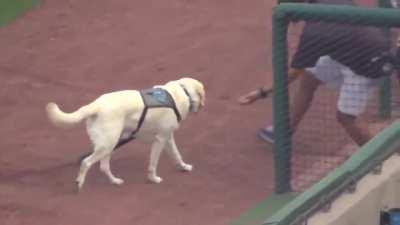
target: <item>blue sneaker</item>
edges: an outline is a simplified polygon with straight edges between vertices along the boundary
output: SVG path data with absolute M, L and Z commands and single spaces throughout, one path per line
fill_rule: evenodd
M 258 137 L 262 139 L 262 140 L 272 144 L 274 143 L 274 133 L 273 128 L 272 126 L 268 126 L 268 127 L 260 129 L 258 133 L 257 132 Z

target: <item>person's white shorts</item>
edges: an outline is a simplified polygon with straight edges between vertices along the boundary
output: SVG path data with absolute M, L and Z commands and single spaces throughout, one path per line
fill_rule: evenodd
M 314 67 L 306 69 L 324 84 L 331 88 L 339 89 L 340 91 L 337 106 L 338 110 L 343 113 L 355 116 L 362 114 L 366 109 L 371 92 L 378 83 L 378 79 L 370 79 L 356 74 L 349 68 L 327 56 L 322 56 Z

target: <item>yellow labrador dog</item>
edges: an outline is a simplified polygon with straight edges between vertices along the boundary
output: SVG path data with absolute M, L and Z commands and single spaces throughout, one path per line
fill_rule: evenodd
M 163 179 L 158 176 L 156 170 L 160 155 L 164 147 L 182 171 L 191 171 L 193 167 L 183 161 L 174 140 L 174 132 L 179 126 L 179 122 L 184 119 L 192 112 L 196 112 L 204 105 L 205 99 L 205 93 L 203 84 L 197 80 L 190 78 L 182 78 L 182 79 L 171 81 L 163 85 L 155 86 L 153 88 L 140 91 L 136 90 L 127 90 L 114 92 L 105 94 L 88 104 L 71 113 L 62 112 L 55 103 L 48 103 L 46 107 L 48 117 L 53 124 L 58 127 L 69 127 L 85 120 L 88 134 L 93 145 L 93 152 L 82 160 L 79 173 L 76 179 L 78 190 L 82 188 L 87 173 L 91 166 L 100 160 L 100 168 L 106 175 L 109 179 L 111 183 L 120 185 L 125 181 L 113 175 L 110 169 L 110 158 L 113 150 L 129 140 L 135 138 L 152 142 L 148 172 L 148 179 L 155 183 L 160 183 Z

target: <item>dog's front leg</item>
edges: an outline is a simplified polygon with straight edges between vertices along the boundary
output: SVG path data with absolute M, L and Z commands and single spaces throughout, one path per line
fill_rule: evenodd
M 159 136 L 156 136 L 156 140 L 153 143 L 151 149 L 150 159 L 148 171 L 148 179 L 153 182 L 155 183 L 159 183 L 162 182 L 162 178 L 158 176 L 157 177 L 157 172 L 156 172 L 159 159 L 160 156 L 162 151 L 165 146 L 167 139 Z
M 175 142 L 174 135 L 172 134 L 168 140 L 167 143 L 167 151 L 169 155 L 175 162 L 181 170 L 186 171 L 192 171 L 193 167 L 193 166 L 184 162 Z

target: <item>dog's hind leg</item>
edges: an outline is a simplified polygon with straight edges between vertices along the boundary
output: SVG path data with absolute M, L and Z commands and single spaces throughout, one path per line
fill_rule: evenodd
M 88 133 L 92 141 L 94 146 L 94 150 L 92 154 L 88 156 L 83 160 L 82 159 L 80 170 L 76 180 L 78 186 L 78 190 L 81 189 L 85 181 L 86 175 L 92 165 L 106 157 L 110 157 L 110 155 L 117 143 L 119 139 L 120 134 L 122 130 L 123 120 L 119 121 L 115 121 L 115 120 L 111 123 L 104 123 L 104 121 L 110 121 L 106 118 L 102 118 L 103 121 L 91 122 L 88 123 L 87 126 Z
M 167 142 L 167 144 L 166 146 L 168 155 L 172 158 L 180 169 L 184 171 L 191 171 L 193 168 L 193 166 L 185 163 L 182 158 L 181 154 L 180 154 L 175 142 L 173 133 L 170 138 Z
M 109 154 L 110 152 L 105 149 L 107 148 L 101 147 L 97 148 L 95 148 L 94 152 L 83 160 L 82 160 L 79 172 L 77 177 L 76 180 L 78 187 L 78 191 L 82 188 L 83 184 L 84 184 L 87 173 L 93 164 L 94 164 Z
M 110 162 L 111 152 L 110 154 L 106 156 L 102 159 L 101 158 L 100 164 L 100 168 L 106 175 L 109 179 L 111 183 L 119 185 L 123 184 L 124 182 L 121 178 L 115 177 L 111 171 L 110 166 Z

